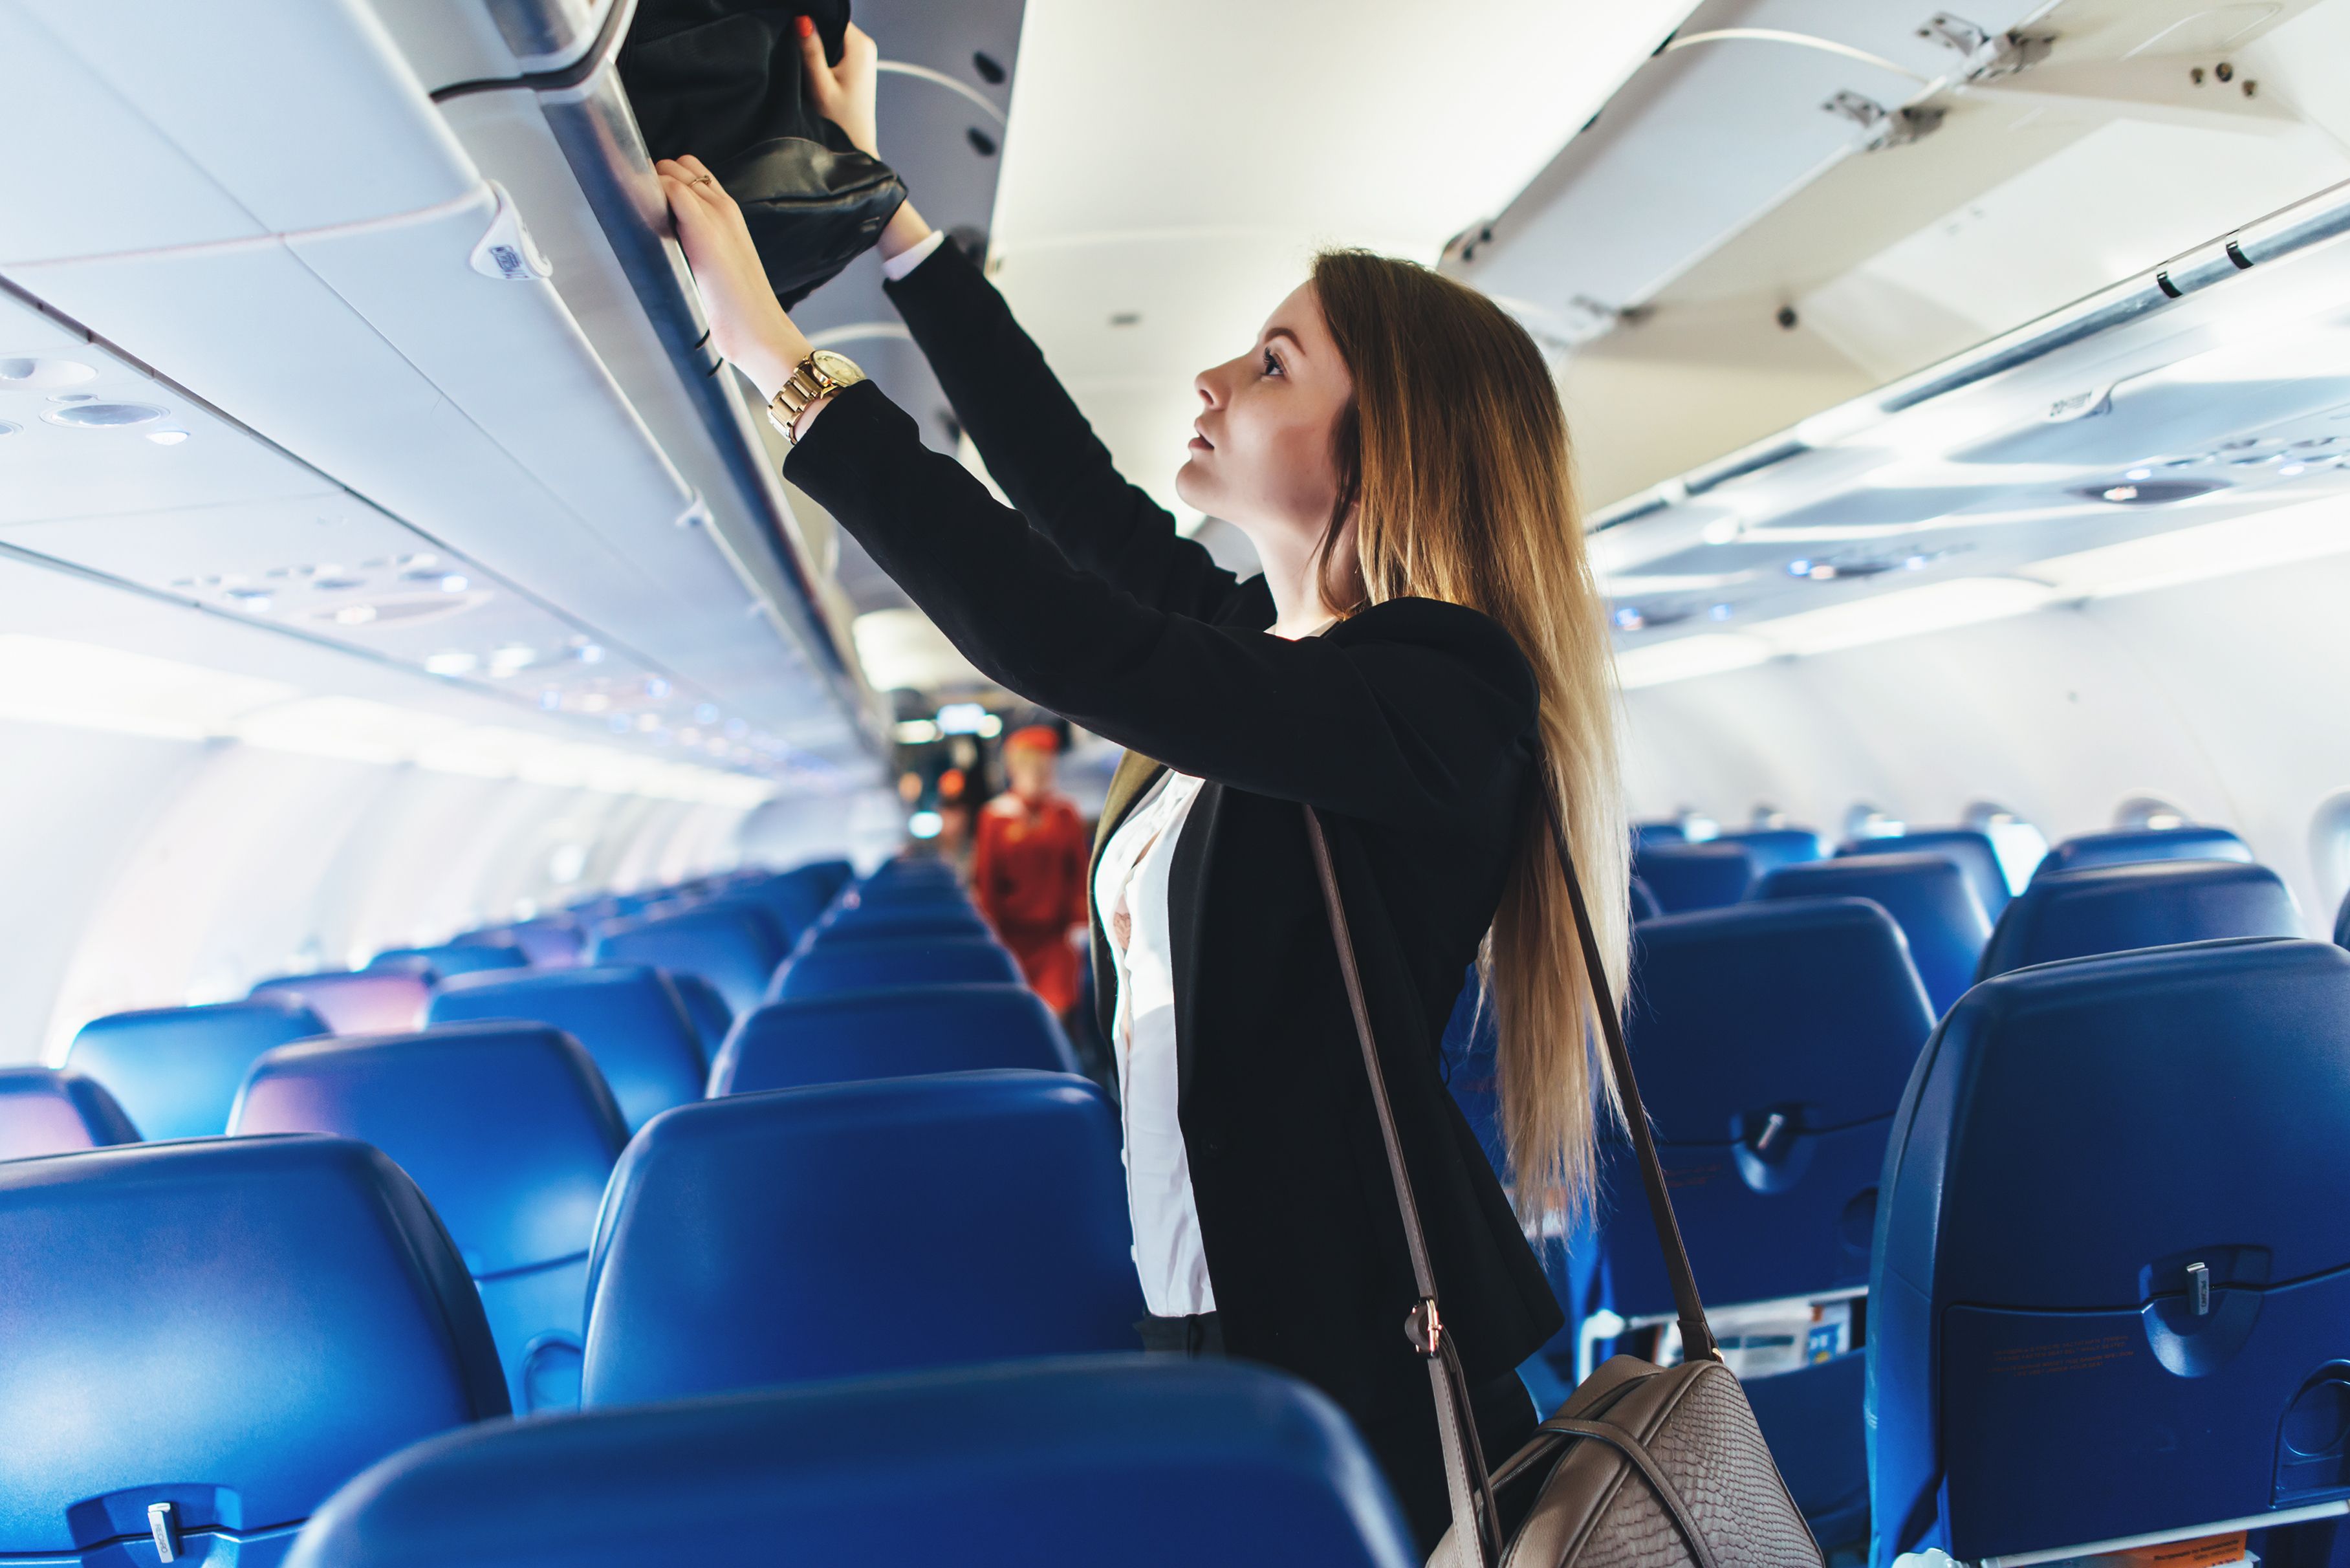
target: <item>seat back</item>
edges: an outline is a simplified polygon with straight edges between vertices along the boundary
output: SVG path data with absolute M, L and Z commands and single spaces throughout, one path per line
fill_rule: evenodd
M 1810 1294 L 1866 1282 L 1875 1197 L 1887 1127 L 1934 1018 L 1896 924 L 1875 902 L 1823 897 L 1761 903 L 1644 921 L 1636 929 L 1627 1036 L 1692 1264 L 1712 1307 Z M 1628 1146 L 1617 1138 L 1608 1145 L 1604 1184 L 1609 1200 L 1600 1218 L 1601 1303 L 1626 1317 L 1671 1312 L 1673 1301 Z
M 588 961 L 595 964 L 634 963 L 697 975 L 715 988 L 734 1014 L 745 1013 L 763 1001 L 769 981 L 788 950 L 781 926 L 764 906 L 751 900 L 726 899 L 706 902 L 677 913 L 611 923 L 600 929 L 588 948 Z
M 1887 1167 L 1871 1314 L 1870 1386 L 1877 1561 L 1933 1545 L 1968 1561 L 2246 1518 L 2340 1494 L 2350 1480 L 2342 1412 L 2350 1397 L 2350 1235 L 2338 1203 L 2312 1198 L 2350 1190 L 2350 954 L 2325 943 L 2277 939 L 2191 944 L 2015 971 L 1978 985 L 1946 1018 L 1904 1097 Z
M 2136 949 L 2233 937 L 2299 937 L 2303 932 L 2298 907 L 2278 876 L 2266 867 L 2224 860 L 2185 860 L 2094 865 L 2038 875 L 2002 916 L 1983 955 L 1980 972 L 1984 979 L 2026 966 Z
M 1636 851 L 1664 845 L 1677 845 L 1689 842 L 1685 829 L 1679 821 L 1653 821 L 1634 824 L 1632 829 Z
M 629 1134 L 616 1105 L 588 1054 L 568 1036 L 546 1026 L 485 1023 L 446 1026 L 420 1033 L 333 1039 L 277 1048 L 256 1062 L 240 1096 L 231 1133 L 317 1132 L 359 1139 L 382 1150 L 418 1183 L 447 1228 L 480 1293 L 516 1411 L 576 1405 L 584 1328 L 586 1262 L 606 1182 Z
M 243 1002 L 116 1013 L 92 1021 L 78 1033 L 68 1050 L 66 1065 L 95 1079 L 108 1089 L 140 1136 L 151 1141 L 218 1135 L 224 1131 L 238 1087 L 255 1060 L 273 1046 L 330 1033 L 327 1020 L 290 997 L 274 996 Z
M 1838 847 L 1838 857 L 1929 852 L 1943 855 L 1958 865 L 1983 906 L 1986 914 L 1994 923 L 2012 896 L 2002 862 L 1990 835 L 1975 829 L 1916 829 L 1892 837 L 1874 837 L 1853 840 Z
M 1629 883 L 1628 900 L 1632 919 L 1638 920 L 1654 918 L 1664 912 L 1652 893 L 1638 877 L 1633 877 Z
M 6 1467 L 0 1483 L 0 1560 L 153 1562 L 158 1527 L 181 1552 L 272 1562 L 286 1538 L 344 1480 L 421 1438 L 508 1411 L 504 1383 L 473 1289 L 430 1206 L 391 1159 L 363 1144 L 335 1138 L 287 1137 L 140 1144 L 0 1165 L 0 1410 L 7 1411 Z
M 993 941 L 964 937 L 902 937 L 875 940 L 816 942 L 795 955 L 775 976 L 768 1000 L 784 1001 L 855 991 L 883 990 L 905 986 L 957 983 L 1021 983 L 1021 973 L 1010 952 Z
M 745 878 L 731 886 L 727 897 L 756 902 L 775 916 L 787 942 L 795 942 L 823 913 L 847 881 L 845 866 L 837 877 L 823 867 L 805 867 L 775 875 Z
M 1748 898 L 1756 877 L 1756 859 L 1742 845 L 1713 841 L 1695 844 L 1663 844 L 1637 850 L 1633 869 L 1666 914 L 1723 907 Z
M 965 903 L 941 899 L 837 908 L 810 928 L 802 944 L 910 939 L 992 938 L 992 930 L 976 909 Z
M 113 1096 L 95 1079 L 77 1071 L 37 1067 L 0 1068 L 0 1161 L 138 1142 L 139 1134 Z
M 1057 1074 L 993 1072 L 862 1082 L 728 1097 L 681 1107 L 643 1128 L 616 1169 L 590 1264 L 585 1404 L 639 1403 L 742 1387 L 984 1361 L 1134 1348 L 1143 1306 L 1132 1259 L 1116 1111 L 1090 1081 Z
M 1367 1448 L 1339 1409 L 1306 1386 L 1251 1364 L 1118 1357 L 951 1371 L 528 1422 L 422 1444 L 354 1481 L 312 1522 L 287 1568 L 394 1568 L 477 1560 L 483 1542 L 528 1542 L 531 1559 L 582 1568 L 634 1568 L 648 1563 L 777 1563 L 854 1565 L 951 1563 L 965 1568 L 1411 1568 L 1420 1557 Z
M 388 949 L 370 960 L 369 969 L 398 967 L 409 961 L 421 961 L 437 979 L 480 971 L 528 967 L 530 961 L 520 943 L 511 940 L 502 942 L 456 942 L 430 946 Z
M 1759 875 L 1765 875 L 1780 867 L 1818 861 L 1826 857 L 1829 852 L 1824 837 L 1813 829 L 1795 827 L 1750 829 L 1719 834 L 1716 842 L 1733 843 L 1745 847 L 1754 858 Z
M 712 1096 L 858 1080 L 1003 1068 L 1070 1074 L 1079 1070 L 1065 1033 L 1039 997 L 1024 986 L 1003 984 L 948 984 L 796 999 L 769 1004 L 748 1015 L 713 1064 L 709 1092 Z
M 669 971 L 668 977 L 691 1021 L 705 1059 L 714 1061 L 733 1027 L 734 1012 L 716 989 L 697 974 Z
M 2248 846 L 2232 831 L 2219 826 L 2189 826 L 2173 828 L 2121 830 L 2077 836 L 2054 846 L 2034 875 L 2058 873 L 2095 866 L 2189 859 L 2251 862 L 2253 857 Z
M 1991 931 L 1989 918 L 1962 870 L 1954 860 L 1935 853 L 1889 853 L 1850 857 L 1787 867 L 1764 876 L 1755 896 L 1761 899 L 1818 897 L 1866 898 L 1885 909 L 1901 929 L 1936 1017 L 1945 1011 L 1970 985 Z
M 549 916 L 464 932 L 452 939 L 450 946 L 517 946 L 530 966 L 544 968 L 569 967 L 579 962 L 585 948 L 586 933 L 577 921 L 567 916 Z
M 2345 895 L 2344 901 L 2338 908 L 2333 931 L 2333 940 L 2336 945 L 2350 950 L 2350 895 Z
M 428 1021 L 434 1025 L 487 1020 L 538 1023 L 562 1031 L 577 1040 L 593 1058 L 631 1131 L 662 1110 L 700 1098 L 708 1069 L 694 1025 L 674 985 L 658 970 L 631 965 L 584 967 L 557 971 L 490 971 L 453 978 L 432 1000 Z
M 263 981 L 250 989 L 250 998 L 287 997 L 299 1002 L 322 1017 L 336 1033 L 359 1033 L 411 1029 L 421 1026 L 432 992 L 433 977 L 427 965 L 413 962 L 378 969 L 279 977 Z

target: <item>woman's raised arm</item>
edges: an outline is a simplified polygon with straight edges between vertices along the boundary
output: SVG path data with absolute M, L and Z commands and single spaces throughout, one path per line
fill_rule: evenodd
M 1238 580 L 1178 532 L 1172 515 L 1118 472 L 1108 452 L 998 293 L 950 243 L 899 280 L 885 284 L 990 472 L 1014 506 L 1076 564 L 1150 604 L 1182 613 L 1213 617 L 1229 599 Z M 812 101 L 863 151 L 879 157 L 874 100 L 878 50 L 870 37 L 852 24 L 837 67 L 826 61 L 822 40 L 803 18 L 802 49 Z M 877 247 L 886 262 L 922 244 L 933 232 L 909 200 L 894 213 Z

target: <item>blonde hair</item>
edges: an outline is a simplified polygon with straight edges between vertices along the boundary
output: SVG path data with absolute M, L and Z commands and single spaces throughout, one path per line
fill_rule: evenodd
M 1617 767 L 1615 679 L 1604 605 L 1585 547 L 1564 412 L 1550 371 L 1528 333 L 1484 296 L 1427 268 L 1352 249 L 1317 254 L 1311 276 L 1323 315 L 1354 379 L 1354 395 L 1335 433 L 1341 493 L 1318 564 L 1326 599 L 1343 615 L 1399 596 L 1435 597 L 1479 610 L 1511 632 L 1535 675 L 1548 778 L 1584 887 L 1612 994 L 1622 997 L 1627 961 L 1629 847 Z M 1598 1048 L 1597 1003 L 1539 796 L 1530 788 L 1502 899 L 1479 956 L 1480 971 L 1497 1022 L 1499 1110 L 1521 1219 L 1527 1224 L 1585 1211 L 1595 1191 L 1598 1120 L 1621 1116 L 1613 1078 Z M 1357 514 L 1351 563 L 1332 548 L 1349 509 Z

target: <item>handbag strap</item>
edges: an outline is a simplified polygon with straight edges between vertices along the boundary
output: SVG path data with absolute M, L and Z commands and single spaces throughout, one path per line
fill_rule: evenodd
M 1347 918 L 1325 830 L 1313 805 L 1301 807 L 1388 1165 L 1419 1300 L 1406 1324 L 1407 1338 L 1429 1363 L 1454 1520 L 1473 1520 L 1480 1559 L 1490 1567 L 1500 1560 L 1499 1519 L 1457 1348 L 1443 1328 L 1424 1233 L 1378 1052 Z M 1627 1047 L 1544 762 L 1538 764 L 1537 785 L 1575 920 L 1583 957 L 1675 1300 L 1686 1359 L 1721 1359 L 1702 1307 L 1639 1094 Z
M 1550 834 L 1565 879 L 1611 1064 L 1675 1302 L 1685 1359 L 1721 1359 L 1705 1314 L 1672 1204 L 1624 1035 L 1621 1020 L 1603 963 L 1583 890 L 1557 807 L 1546 761 L 1538 767 L 1537 782 Z

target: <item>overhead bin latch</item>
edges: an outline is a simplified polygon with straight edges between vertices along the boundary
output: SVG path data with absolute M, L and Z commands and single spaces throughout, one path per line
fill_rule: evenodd
M 497 202 L 490 225 L 473 251 L 470 259 L 473 270 L 489 277 L 510 281 L 535 282 L 549 278 L 552 270 L 550 263 L 533 240 L 509 192 L 498 182 L 491 181 L 488 184 Z

